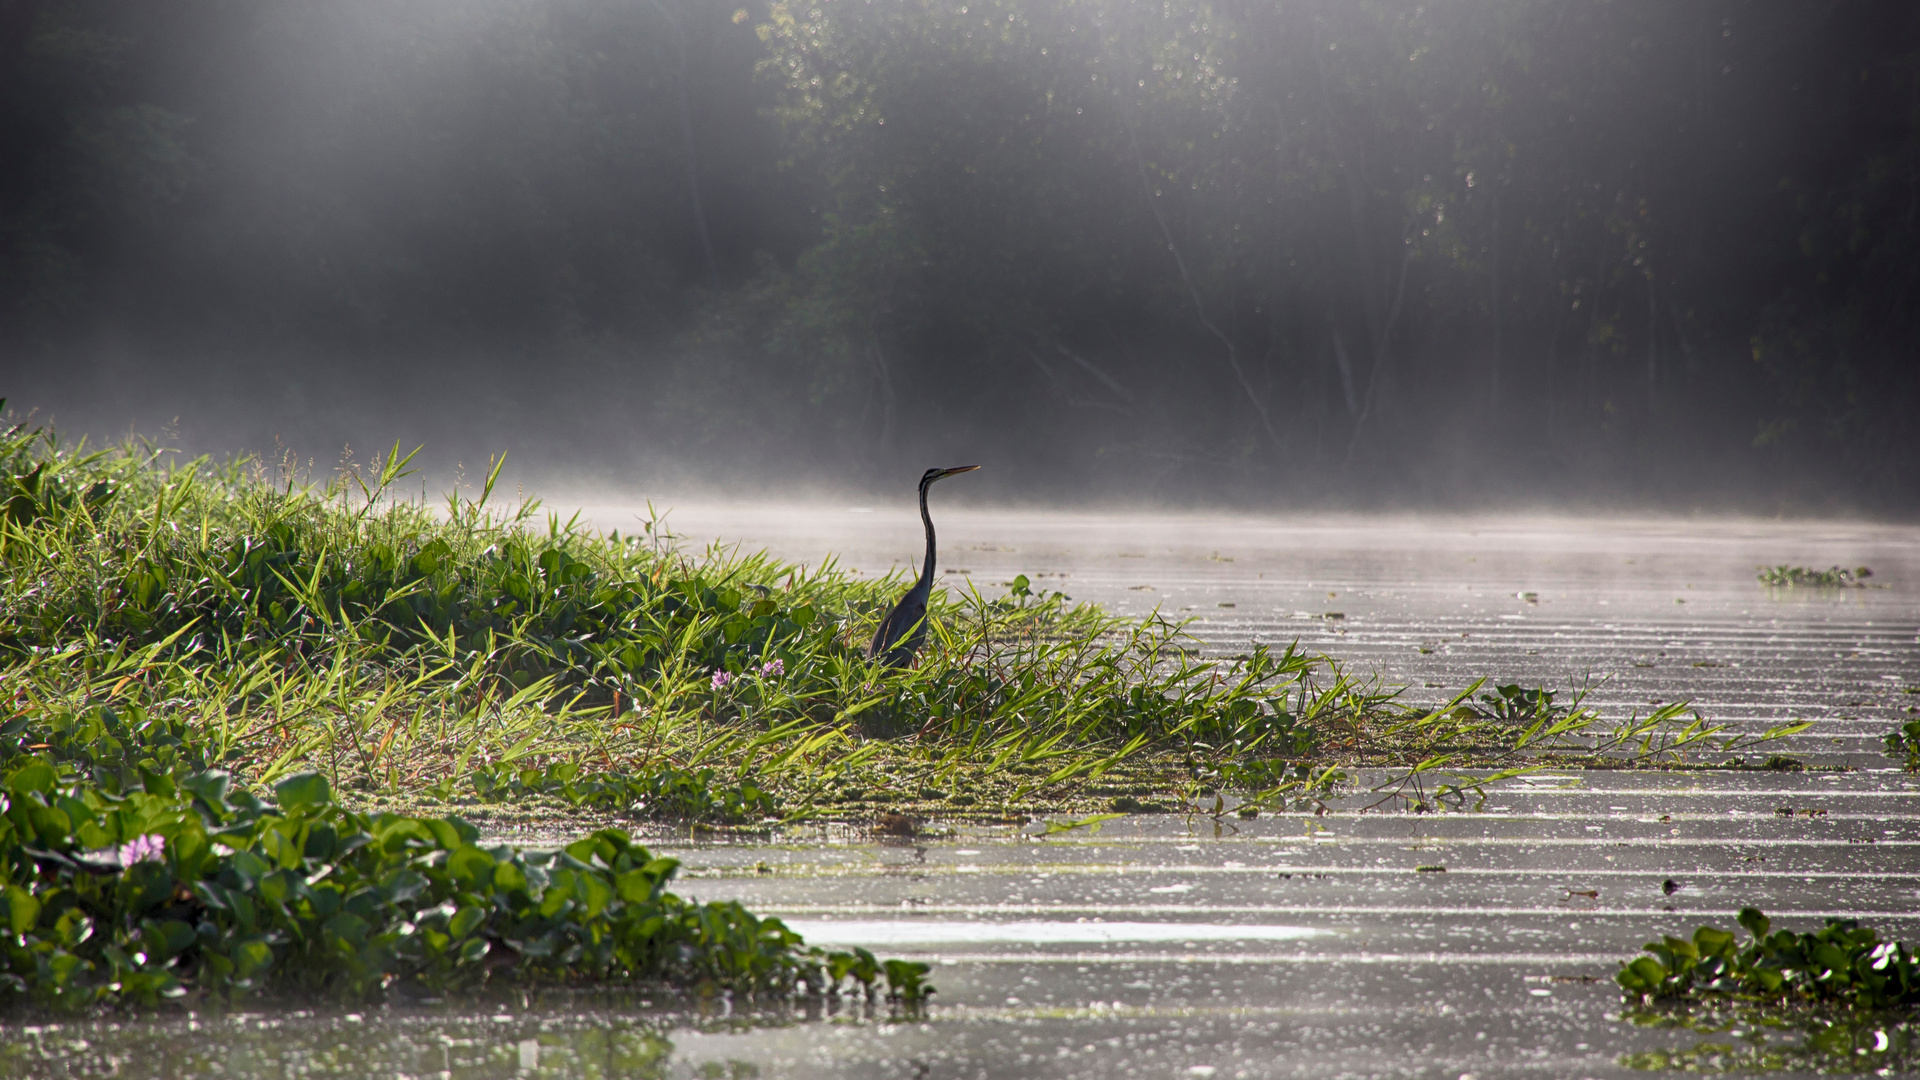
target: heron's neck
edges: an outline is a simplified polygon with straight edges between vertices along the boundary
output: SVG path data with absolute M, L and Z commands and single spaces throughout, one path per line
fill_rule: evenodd
M 919 490 L 920 513 L 925 528 L 926 540 L 926 549 L 924 565 L 920 580 L 923 585 L 931 585 L 935 571 L 935 556 L 936 552 L 935 531 L 928 510 L 927 500 L 929 484 L 922 484 Z

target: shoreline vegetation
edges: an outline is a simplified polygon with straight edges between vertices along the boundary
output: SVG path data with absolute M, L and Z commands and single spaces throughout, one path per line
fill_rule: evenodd
M 88 763 L 136 752 L 223 768 L 262 790 L 296 771 L 315 770 L 346 800 L 462 805 L 510 800 L 614 811 L 639 819 L 736 824 L 869 814 L 904 805 L 974 815 L 1088 807 L 1090 798 L 1186 807 L 1230 791 L 1252 806 L 1279 805 L 1351 785 L 1355 768 L 1387 770 L 1380 792 L 1400 807 L 1457 795 L 1523 768 L 1720 765 L 1806 727 L 1801 723 L 1744 735 L 1676 703 L 1615 721 L 1585 705 L 1585 691 L 1474 684 L 1434 707 L 1403 703 L 1399 691 L 1292 646 L 1207 658 L 1169 618 L 1121 619 L 1016 579 L 1002 596 L 935 594 L 927 643 L 915 668 L 885 671 L 865 661 L 862 643 L 900 584 L 718 547 L 685 552 L 657 518 L 635 535 L 591 533 L 528 502 L 503 510 L 491 502 L 500 459 L 474 496 L 436 506 L 392 497 L 411 457 L 398 452 L 318 484 L 258 459 L 180 461 L 149 443 L 62 448 L 53 432 L 17 428 L 0 441 L 0 655 L 12 693 L 7 755 L 22 752 L 28 722 L 46 751 Z
M 1048 813 L 1180 811 L 1216 815 L 1318 807 L 1336 793 L 1385 809 L 1469 808 L 1489 784 L 1546 766 L 1656 767 L 1743 755 L 1807 725 L 1743 735 L 1677 705 L 1607 721 L 1574 692 L 1474 684 L 1437 707 L 1406 705 L 1394 691 L 1292 647 L 1204 658 L 1175 621 L 1120 619 L 1016 579 L 1003 597 L 934 595 L 928 641 L 912 669 L 872 665 L 860 645 L 899 585 L 719 547 L 688 553 L 655 520 L 636 535 L 592 534 L 527 502 L 506 510 L 492 504 L 498 459 L 477 494 L 435 506 L 393 497 L 412 457 L 398 451 L 320 483 L 257 459 L 183 461 L 145 441 L 92 449 L 22 425 L 0 437 L 0 786 L 0 862 L 13 941 L 0 995 L 64 1006 L 294 987 L 356 997 L 399 989 L 431 994 L 489 979 L 647 979 L 740 992 L 833 992 L 843 983 L 911 1005 L 927 995 L 926 966 L 809 949 L 776 920 L 666 893 L 673 861 L 652 858 L 618 823 L 761 829 L 811 818 L 910 837 L 936 817 L 1022 823 Z M 556 851 L 483 844 L 474 820 L 591 834 Z

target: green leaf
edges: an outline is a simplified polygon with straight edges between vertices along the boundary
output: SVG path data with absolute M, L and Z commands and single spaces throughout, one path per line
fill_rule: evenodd
M 388 875 L 381 883 L 380 890 L 387 903 L 400 904 L 407 904 L 424 894 L 428 886 L 426 878 L 411 869 L 399 869 Z
M 494 856 L 477 846 L 467 845 L 453 852 L 447 859 L 447 871 L 458 881 L 470 885 L 480 881 L 483 875 L 490 880 L 496 864 Z
M 1695 932 L 1694 943 L 1701 957 L 1717 956 L 1732 952 L 1735 941 L 1735 935 L 1729 932 L 1706 926 L 1701 926 Z
M 528 880 L 523 870 L 512 861 L 501 861 L 495 867 L 493 873 L 493 883 L 496 890 L 507 893 L 527 891 L 528 887 Z
M 194 944 L 197 938 L 194 927 L 183 921 L 170 919 L 156 923 L 150 922 L 143 925 L 142 940 L 150 954 L 157 953 L 168 956 L 178 954 Z
M 454 938 L 464 938 L 485 920 L 485 911 L 481 908 L 473 906 L 459 908 L 449 923 L 448 931 Z
M 370 927 L 364 919 L 350 912 L 341 912 L 326 921 L 325 928 L 343 940 L 357 945 L 363 943 Z
M 230 952 L 237 976 L 244 978 L 248 978 L 269 968 L 274 960 L 272 950 L 265 941 L 255 938 L 238 943 Z
M 31 805 L 28 809 L 28 815 L 35 832 L 43 844 L 59 844 L 67 839 L 71 831 L 71 822 L 67 815 L 59 809 Z
M 1656 990 L 1664 983 L 1668 973 L 1666 968 L 1652 957 L 1638 957 L 1626 966 L 1639 978 L 1642 985 L 1651 991 Z
M 430 832 L 435 842 L 444 850 L 452 851 L 472 841 L 464 837 L 451 821 L 436 819 L 426 819 L 422 823 Z
M 231 784 L 230 775 L 222 770 L 209 770 L 186 778 L 180 782 L 180 789 L 201 798 L 212 807 L 224 807 Z
M 597 918 L 614 898 L 614 891 L 601 875 L 582 873 L 577 880 L 576 892 L 585 907 L 585 917 L 589 919 Z
M 7 909 L 10 932 L 15 935 L 21 935 L 34 928 L 41 910 L 41 903 L 24 889 L 16 885 L 8 885 L 5 891 L 5 902 Z
M 624 902 L 636 904 L 647 902 L 652 898 L 658 879 L 643 868 L 639 868 L 620 874 L 615 878 L 615 891 Z
M 8 787 L 16 797 L 34 793 L 44 794 L 52 791 L 56 783 L 56 776 L 52 767 L 44 762 L 36 761 L 15 771 L 8 779 Z
M 300 808 L 312 808 L 324 806 L 332 802 L 330 787 L 325 777 L 316 772 L 301 772 L 285 778 L 275 785 L 275 793 L 280 806 L 285 812 Z

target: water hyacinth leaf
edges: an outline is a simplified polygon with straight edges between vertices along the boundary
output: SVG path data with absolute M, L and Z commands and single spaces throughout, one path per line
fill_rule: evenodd
M 282 808 L 290 812 L 298 809 L 323 806 L 331 801 L 331 789 L 325 777 L 316 772 L 301 772 L 288 777 L 276 784 L 274 788 L 277 800 Z
M 494 868 L 492 883 L 495 889 L 504 893 L 529 892 L 530 883 L 526 873 L 521 866 L 510 860 L 501 860 Z
M 446 865 L 449 873 L 459 882 L 470 886 L 484 879 L 490 880 L 497 862 L 490 853 L 476 846 L 466 845 L 449 854 Z
M 197 796 L 213 807 L 221 807 L 225 805 L 231 784 L 231 776 L 223 770 L 210 770 L 189 776 L 180 782 L 181 789 Z
M 15 799 L 24 799 L 33 796 L 43 796 L 54 789 L 54 767 L 43 761 L 34 761 L 14 771 L 8 778 L 8 788 Z
M 448 933 L 457 939 L 464 938 L 475 930 L 487 918 L 484 909 L 476 906 L 469 906 L 458 909 L 448 924 Z
M 615 880 L 615 890 L 620 899 L 629 903 L 644 903 L 652 899 L 659 880 L 644 869 L 632 869 L 618 875 Z
M 256 938 L 240 942 L 234 946 L 230 953 L 235 974 L 244 979 L 263 972 L 273 965 L 274 959 L 271 947 L 263 940 Z
M 242 850 L 235 853 L 230 862 L 231 871 L 240 879 L 240 888 L 251 889 L 272 870 L 272 865 L 251 850 Z
M 380 891 L 388 903 L 405 904 L 421 896 L 427 891 L 429 883 L 425 877 L 410 868 L 393 871 L 381 884 Z
M 36 925 L 41 909 L 41 904 L 33 895 L 16 885 L 8 885 L 5 891 L 9 931 L 15 935 L 25 934 Z
M 54 808 L 41 806 L 30 806 L 27 811 L 33 830 L 41 842 L 47 844 L 60 844 L 67 840 L 71 832 L 71 821 L 63 811 Z
M 615 898 L 615 891 L 602 876 L 595 874 L 591 875 L 583 874 L 576 878 L 576 895 L 583 905 L 586 919 L 597 919 Z
M 149 921 L 142 924 L 141 942 L 151 957 L 161 958 L 168 957 L 181 953 L 196 942 L 197 934 L 193 926 L 175 918 L 157 922 Z

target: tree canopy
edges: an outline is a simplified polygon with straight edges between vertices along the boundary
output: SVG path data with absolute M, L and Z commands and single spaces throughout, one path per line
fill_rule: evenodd
M 318 438 L 377 422 L 429 439 L 526 442 L 557 468 L 571 456 L 728 476 L 894 478 L 979 447 L 1018 463 L 1025 491 L 1360 503 L 1631 496 L 1649 503 L 1908 508 L 1919 491 L 1920 9 L 1896 2 L 1380 0 L 804 0 L 739 7 L 736 0 L 434 0 L 301 4 L 288 0 L 0 0 L 0 344 L 24 385 L 153 407 L 231 406 Z M 454 431 L 368 399 L 439 402 Z

